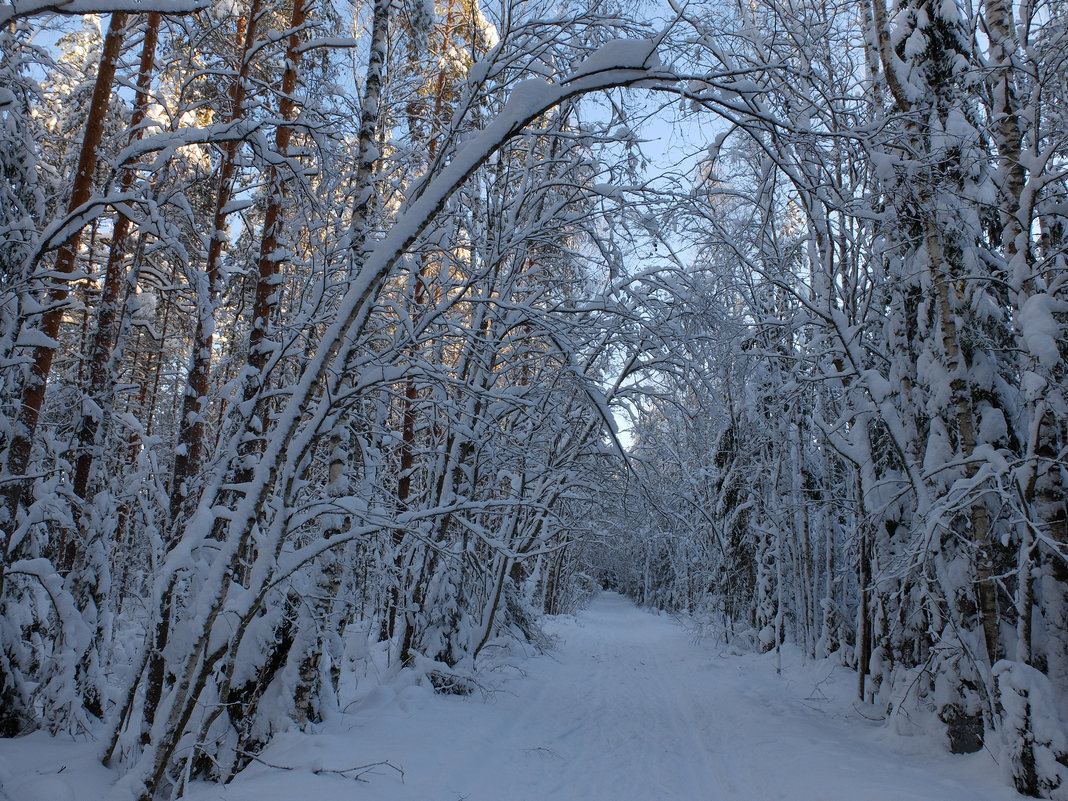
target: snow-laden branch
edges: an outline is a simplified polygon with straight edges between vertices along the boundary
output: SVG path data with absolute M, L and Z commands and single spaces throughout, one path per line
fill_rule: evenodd
M 185 726 L 204 691 L 206 679 L 222 660 L 233 657 L 242 635 L 229 629 L 233 621 L 247 621 L 262 591 L 278 574 L 279 562 L 288 529 L 284 514 L 276 514 L 268 526 L 257 526 L 265 511 L 292 494 L 309 454 L 321 434 L 344 384 L 341 367 L 352 363 L 379 287 L 401 258 L 434 221 L 454 192 L 502 147 L 542 115 L 570 99 L 586 93 L 633 85 L 671 85 L 671 71 L 661 70 L 654 41 L 634 40 L 609 43 L 557 83 L 533 78 L 515 86 L 505 107 L 485 128 L 460 144 L 449 162 L 430 172 L 410 201 L 401 208 L 389 232 L 371 247 L 356 243 L 350 250 L 352 280 L 338 305 L 336 320 L 326 329 L 299 376 L 250 479 L 242 488 L 245 494 L 226 523 L 226 534 L 215 544 L 213 561 L 183 619 L 175 621 L 174 640 L 192 644 L 184 664 L 173 666 L 180 679 L 158 710 L 153 733 L 154 746 L 146 749 L 136 766 L 113 791 L 120 796 L 137 795 L 161 776 L 182 733 L 164 734 L 166 726 Z M 189 567 L 213 532 L 226 488 L 224 469 L 209 478 L 195 513 L 182 525 L 179 538 L 158 575 L 154 596 L 160 599 L 178 574 Z M 256 557 L 248 572 L 247 589 L 233 584 L 231 568 L 237 554 L 248 552 L 253 542 Z M 235 432 L 219 450 L 232 454 L 245 434 L 239 404 L 226 428 Z
M 309 404 L 332 364 L 352 351 L 368 300 L 377 285 L 435 218 L 455 190 L 499 149 L 544 113 L 571 98 L 590 92 L 645 83 L 671 83 L 672 73 L 661 69 L 654 42 L 645 39 L 611 42 L 578 65 L 573 74 L 556 83 L 531 78 L 516 86 L 501 113 L 485 128 L 460 147 L 452 161 L 428 179 L 414 201 L 403 208 L 387 235 L 375 245 L 350 285 L 340 305 L 337 321 L 325 332 L 313 358 L 309 360 L 284 411 L 280 414 L 276 434 L 269 443 L 242 504 L 236 511 L 233 526 L 251 525 L 282 466 L 298 463 L 303 443 L 294 443 L 301 420 L 307 416 Z M 208 492 L 187 530 L 195 534 L 172 552 L 163 580 L 188 558 L 187 548 L 194 548 L 210 529 L 215 498 Z M 606 50 L 613 58 L 610 66 L 604 57 Z M 234 544 L 239 537 L 230 536 L 229 542 Z M 219 559 L 220 571 L 227 560 Z
M 132 13 L 149 13 L 154 12 L 169 16 L 192 13 L 207 8 L 212 4 L 206 0 L 16 0 L 9 4 L 0 4 L 0 25 L 5 25 L 13 20 L 48 13 L 77 16 L 86 14 L 119 12 Z

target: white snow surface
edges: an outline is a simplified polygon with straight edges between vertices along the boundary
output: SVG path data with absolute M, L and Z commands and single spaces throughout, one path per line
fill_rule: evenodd
M 988 753 L 951 757 L 930 735 L 903 736 L 857 713 L 852 704 L 855 675 L 829 660 L 803 662 L 795 651 L 784 652 L 782 676 L 775 675 L 775 655 L 740 654 L 711 638 L 699 638 L 674 618 L 640 609 L 618 595 L 603 592 L 579 616 L 557 618 L 548 625 L 558 644 L 549 654 L 514 658 L 516 669 L 489 678 L 494 688 L 468 697 L 440 696 L 403 675 L 372 691 L 311 735 L 295 731 L 279 735 L 261 757 L 266 764 L 254 763 L 229 785 L 194 784 L 187 797 L 193 801 L 544 801 L 771 801 L 1018 801 Z M 96 744 L 55 740 L 39 734 L 0 742 L 0 799 L 13 801 L 98 799 L 115 775 L 93 762 Z M 331 772 L 378 762 L 391 763 L 364 772 L 359 781 Z

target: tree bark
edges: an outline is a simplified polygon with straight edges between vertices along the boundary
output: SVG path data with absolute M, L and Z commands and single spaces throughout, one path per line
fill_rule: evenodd
M 214 300 L 218 294 L 219 270 L 227 216 L 226 208 L 231 198 L 236 156 L 239 142 L 231 140 L 225 147 L 221 164 L 212 231 L 205 270 L 207 297 L 198 297 L 198 313 L 194 336 L 191 363 L 179 422 L 178 445 L 173 471 L 170 499 L 171 522 L 178 520 L 189 497 L 189 483 L 199 470 L 203 458 L 204 416 L 209 387 L 214 325 Z M 166 661 L 163 654 L 170 637 L 174 584 L 172 580 L 162 593 L 152 636 L 152 650 L 148 666 L 141 738 L 144 744 L 148 744 L 167 677 Z M 231 107 L 228 121 L 233 122 L 243 117 L 247 78 L 261 9 L 261 0 L 251 0 L 247 20 L 239 29 L 244 29 L 239 70 L 230 91 Z M 173 536 L 166 539 L 165 546 L 169 552 L 176 540 Z
M 191 506 L 196 501 L 191 484 L 202 465 L 215 324 L 215 303 L 222 290 L 220 264 L 227 233 L 228 206 L 232 197 L 236 168 L 236 158 L 240 144 L 239 140 L 229 140 L 225 146 L 220 164 L 212 231 L 204 271 L 205 285 L 197 291 L 197 313 L 190 364 L 182 406 L 170 494 L 170 514 L 172 521 L 181 518 L 188 502 Z M 259 20 L 262 14 L 262 0 L 251 0 L 241 47 L 241 60 L 238 73 L 230 89 L 230 111 L 227 122 L 233 123 L 243 118 L 249 73 Z
M 86 499 L 92 467 L 95 457 L 94 449 L 105 402 L 103 396 L 113 373 L 113 352 L 117 343 L 122 299 L 123 272 L 122 263 L 125 255 L 132 222 L 122 213 L 116 216 L 105 272 L 96 331 L 89 356 L 90 373 L 87 391 L 88 398 L 96 403 L 97 409 L 88 414 L 83 411 L 77 434 L 77 459 L 73 484 L 74 494 L 81 499 Z M 147 16 L 138 71 L 137 88 L 130 124 L 129 145 L 142 139 L 147 111 L 161 16 L 159 12 L 151 12 Z M 120 194 L 127 194 L 132 188 L 137 174 L 132 168 L 125 171 L 120 184 Z
M 286 196 L 286 182 L 276 165 L 272 164 L 268 170 L 266 182 L 268 188 L 261 243 L 257 264 L 258 277 L 248 347 L 248 361 L 253 377 L 245 386 L 244 400 L 251 401 L 263 387 L 265 381 L 264 372 L 271 353 L 269 334 L 271 316 L 278 304 L 280 265 L 285 255 L 278 252 L 282 209 Z M 287 43 L 279 109 L 279 116 L 282 121 L 277 127 L 275 137 L 275 152 L 283 159 L 288 158 L 292 129 L 291 124 L 296 111 L 295 93 L 301 56 L 301 29 L 307 18 L 305 0 L 294 0 L 290 23 L 291 30 Z M 261 431 L 266 432 L 266 409 L 260 409 Z M 262 452 L 263 442 L 262 437 L 258 441 L 257 450 Z
M 964 364 L 957 336 L 956 316 L 951 299 L 951 277 L 944 256 L 940 237 L 933 220 L 929 218 L 925 221 L 926 244 L 931 261 L 938 306 L 940 331 L 952 395 L 953 413 L 955 417 L 958 450 L 965 461 L 965 476 L 970 479 L 978 472 L 979 466 L 972 457 L 976 447 L 974 415 L 968 395 Z M 990 521 L 984 498 L 980 496 L 971 501 L 968 515 L 971 526 L 971 535 L 976 548 L 975 565 L 980 622 L 989 664 L 993 665 L 1000 657 L 1000 640 L 990 532 Z
M 63 318 L 70 289 L 66 279 L 73 272 L 81 239 L 80 228 L 58 250 L 50 274 L 56 277 L 46 288 L 47 306 L 37 329 L 48 341 L 34 347 L 22 394 L 18 421 L 9 446 L 7 465 L 7 484 L 3 491 L 6 517 L 0 556 L 0 597 L 3 593 L 10 546 L 17 522 L 19 507 L 31 484 L 27 472 Z M 112 15 L 105 37 L 67 211 L 69 216 L 90 199 L 93 189 L 93 178 L 99 159 L 99 150 L 125 31 L 127 13 L 117 12 Z M 57 563 L 61 570 L 68 571 L 73 564 L 75 556 L 74 544 L 64 535 L 58 546 Z

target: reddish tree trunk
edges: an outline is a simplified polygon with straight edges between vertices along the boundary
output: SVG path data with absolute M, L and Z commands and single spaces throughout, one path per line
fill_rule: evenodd
M 203 458 L 204 417 L 209 387 L 214 323 L 214 301 L 219 293 L 219 266 L 224 240 L 228 204 L 231 198 L 238 142 L 233 141 L 226 144 L 221 162 L 212 231 L 205 268 L 208 297 L 198 298 L 198 313 L 194 336 L 190 370 L 183 400 L 170 496 L 170 514 L 173 521 L 179 519 L 189 495 L 189 483 L 199 470 Z M 148 665 L 143 716 L 142 741 L 147 744 L 166 679 L 166 668 L 163 653 L 169 639 L 173 594 L 173 584 L 163 592 L 154 634 L 154 646 Z M 261 10 L 261 0 L 252 0 L 246 21 L 239 20 L 238 35 L 242 37 L 240 67 L 230 91 L 231 105 L 229 121 L 233 123 L 243 116 L 250 60 Z M 168 536 L 168 550 L 174 541 Z
M 50 341 L 33 348 L 29 372 L 24 386 L 18 423 L 10 444 L 7 465 L 8 482 L 4 490 L 5 521 L 0 562 L 0 595 L 3 589 L 4 574 L 20 502 L 29 485 L 26 473 L 46 392 L 49 375 L 56 350 L 52 344 L 58 337 L 70 289 L 65 277 L 73 272 L 81 238 L 80 228 L 57 251 L 55 262 L 50 273 L 59 279 L 47 288 L 47 310 L 42 316 L 37 330 Z M 126 13 L 113 13 L 105 38 L 77 167 L 67 208 L 68 215 L 85 204 L 92 196 L 94 175 L 98 162 L 98 153 L 107 114 L 127 17 Z M 74 549 L 65 537 L 59 544 L 58 564 L 61 570 L 68 570 L 73 563 Z
M 88 396 L 99 403 L 108 383 L 112 356 L 118 336 L 123 278 L 122 263 L 125 256 L 131 221 L 121 213 L 116 216 L 108 258 L 105 269 L 98 323 L 89 358 L 90 372 Z M 137 79 L 137 90 L 131 121 L 130 144 L 141 139 L 148 103 L 161 15 L 153 11 L 147 17 Z M 73 488 L 78 498 L 86 499 L 91 469 L 95 455 L 93 450 L 100 421 L 98 414 L 83 414 L 78 431 L 78 451 Z M 130 169 L 124 173 L 120 185 L 120 192 L 125 195 L 133 188 L 136 170 Z
M 239 142 L 234 140 L 227 143 L 221 161 L 212 232 L 205 267 L 207 294 L 199 299 L 190 366 L 179 423 L 178 444 L 173 471 L 170 499 L 170 514 L 172 519 L 178 519 L 187 501 L 192 499 L 189 485 L 202 465 L 207 398 L 210 386 L 211 358 L 214 340 L 214 301 L 221 291 L 220 261 L 226 236 L 227 207 L 231 199 Z M 231 104 L 229 122 L 235 122 L 243 117 L 247 81 L 253 44 L 261 11 L 261 0 L 252 0 L 245 26 L 240 68 L 230 90 Z
M 253 323 L 249 338 L 248 364 L 257 375 L 262 375 L 270 354 L 267 339 L 270 317 L 278 302 L 277 279 L 281 257 L 277 252 L 282 206 L 285 196 L 285 183 L 277 167 L 272 164 L 267 175 L 268 194 L 261 245 L 258 261 L 258 280 L 253 312 Z M 289 124 L 295 115 L 296 103 L 293 96 L 297 86 L 301 39 L 299 31 L 306 21 L 305 0 L 295 0 L 290 24 L 291 32 L 288 39 L 279 110 L 282 122 L 276 130 L 275 151 L 284 158 L 288 156 L 292 129 Z M 249 383 L 250 391 L 246 400 L 258 389 L 257 382 Z

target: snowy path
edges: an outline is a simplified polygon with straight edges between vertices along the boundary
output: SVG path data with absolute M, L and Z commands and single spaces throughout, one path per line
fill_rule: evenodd
M 442 697 L 416 686 L 380 691 L 318 736 L 283 735 L 263 757 L 297 769 L 287 772 L 255 764 L 228 787 L 200 785 L 192 794 L 196 801 L 304 801 L 548 801 L 771 801 L 1007 801 L 1020 798 L 1006 786 L 987 754 L 951 758 L 925 737 L 900 737 L 858 716 L 849 706 L 850 674 L 826 664 L 797 666 L 792 678 L 776 677 L 771 657 L 721 656 L 715 643 L 694 640 L 674 619 L 640 610 L 618 596 L 603 593 L 577 618 L 554 622 L 559 649 L 524 663 L 525 676 L 510 678 L 490 697 Z M 311 774 L 312 768 L 344 768 L 383 760 L 404 768 L 404 778 L 387 768 L 378 768 L 358 783 L 330 773 Z
M 559 644 L 553 653 L 517 662 L 524 675 L 512 671 L 491 694 L 466 698 L 441 696 L 402 677 L 375 689 L 312 736 L 295 732 L 279 735 L 261 757 L 276 767 L 255 763 L 227 787 L 200 783 L 190 788 L 191 801 L 679 801 L 1019 801 L 987 753 L 952 758 L 926 735 L 900 736 L 858 715 L 852 706 L 855 674 L 827 662 L 787 662 L 781 677 L 775 674 L 773 655 L 727 654 L 711 639 L 696 640 L 671 617 L 640 610 L 621 597 L 606 592 L 575 618 L 557 619 L 549 625 Z M 98 801 L 116 776 L 96 762 L 97 743 L 36 735 L 0 742 L 0 801 Z M 358 782 L 332 771 L 381 762 L 400 766 L 405 775 L 383 766 L 370 770 Z

